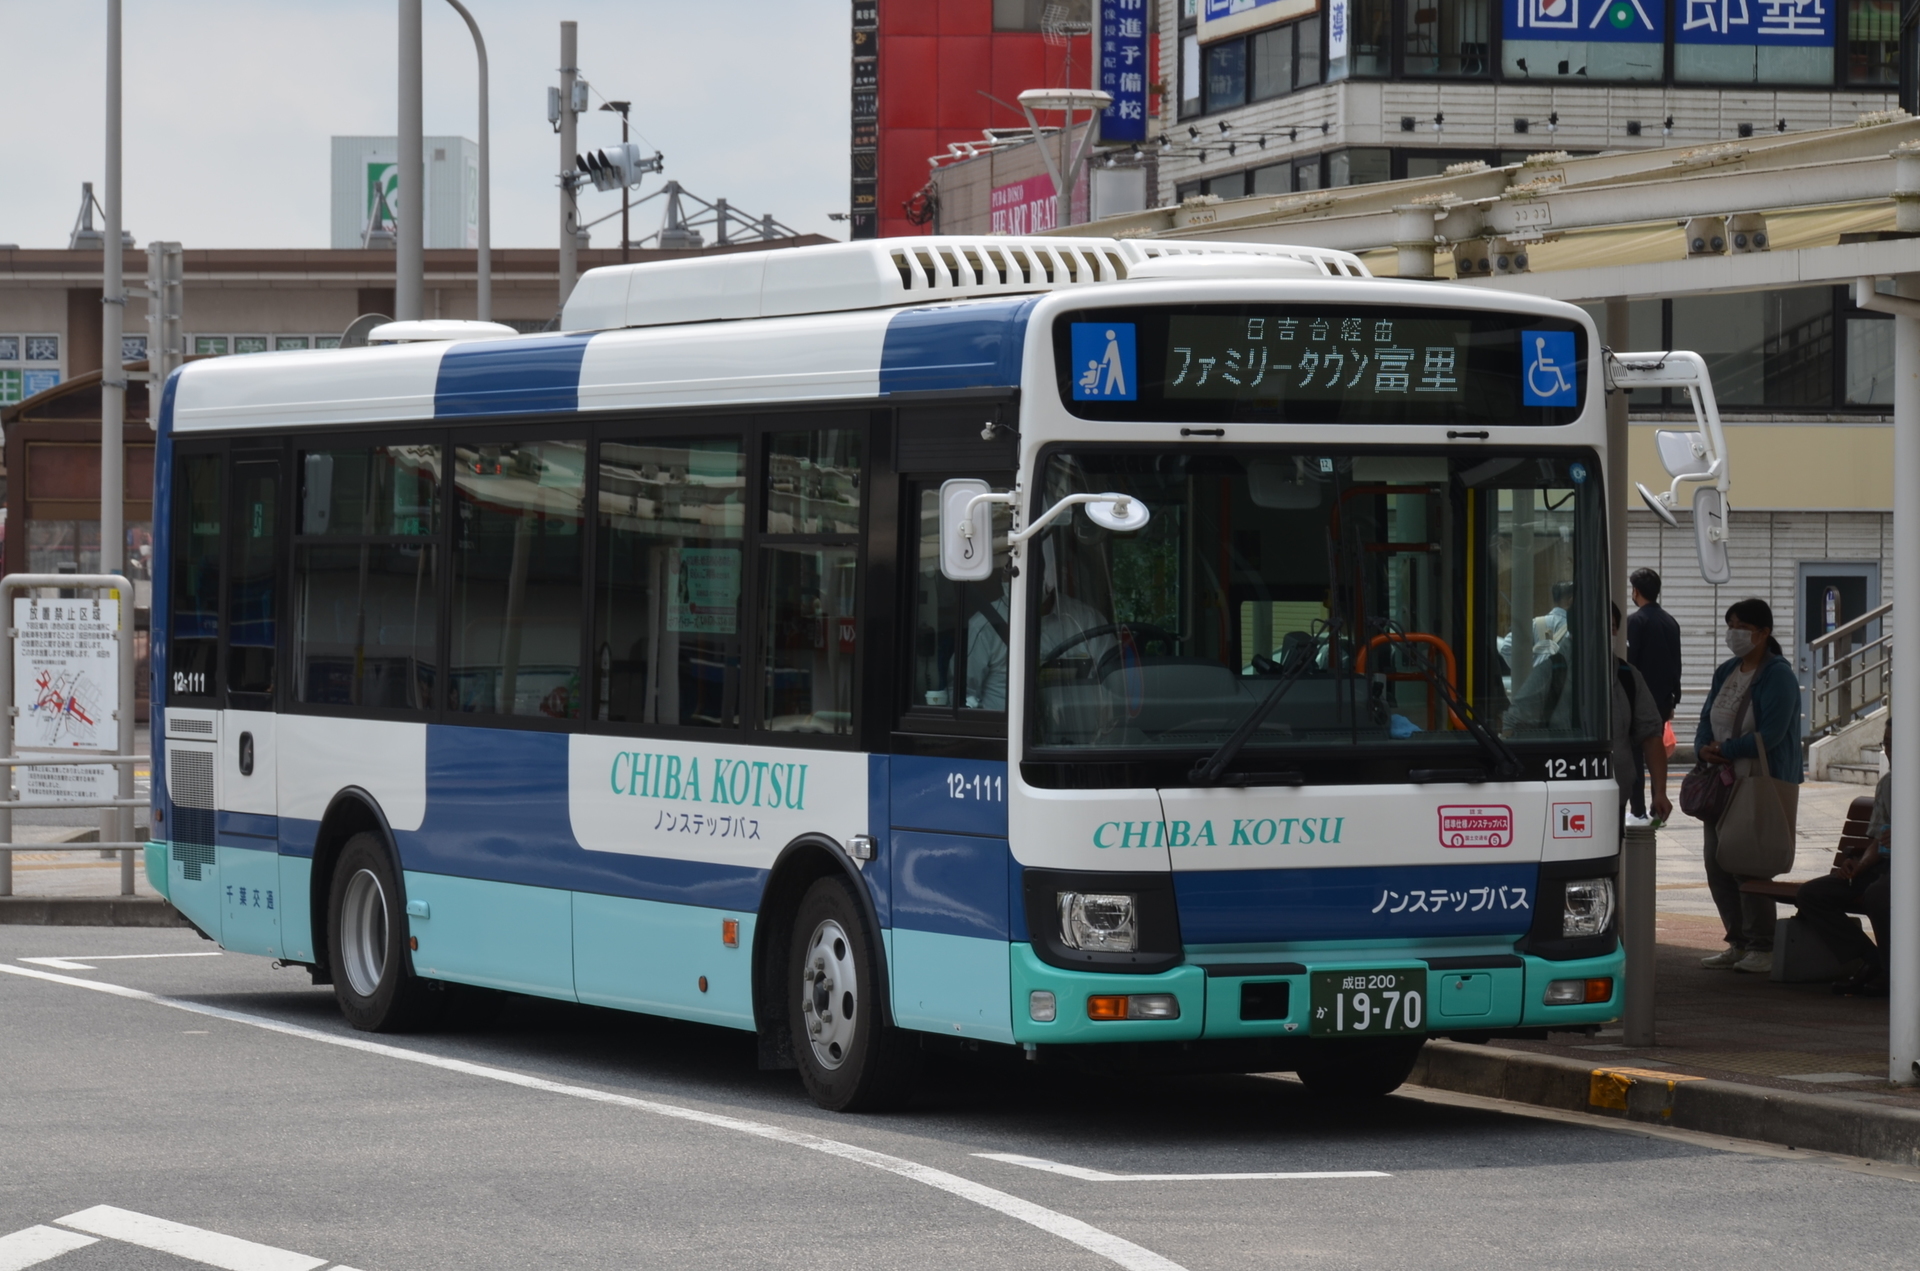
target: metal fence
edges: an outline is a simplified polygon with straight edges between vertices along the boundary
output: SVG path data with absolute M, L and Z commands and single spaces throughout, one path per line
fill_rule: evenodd
M 6 798 L 0 800 L 0 896 L 13 895 L 13 854 L 18 851 L 119 851 L 121 895 L 133 895 L 135 890 L 135 851 L 145 847 L 144 841 L 134 841 L 134 809 L 147 802 L 134 796 L 134 766 L 146 757 L 134 753 L 136 741 L 135 664 L 133 586 L 125 576 L 117 574 L 24 574 L 0 577 L 0 598 L 4 635 L 0 643 L 0 743 L 0 764 L 7 772 Z M 15 593 L 39 588 L 65 593 L 98 592 L 118 601 L 117 745 L 114 755 L 80 750 L 16 754 L 15 655 L 19 633 L 14 624 Z M 110 766 L 118 769 L 115 797 L 59 800 L 20 798 L 12 777 L 18 769 L 43 766 Z M 15 844 L 13 819 L 17 810 L 68 809 L 102 808 L 99 841 L 88 843 Z
M 1890 689 L 1892 642 L 1890 615 L 1893 607 L 1890 601 L 1809 642 L 1811 676 L 1808 727 L 1808 736 L 1815 737 L 1844 726 L 1885 704 Z

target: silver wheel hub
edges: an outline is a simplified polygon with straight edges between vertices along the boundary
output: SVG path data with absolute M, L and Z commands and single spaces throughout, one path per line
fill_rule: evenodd
M 807 943 L 801 977 L 801 1016 L 814 1056 L 824 1069 L 838 1069 L 851 1053 L 859 998 L 851 938 L 837 921 L 829 919 L 818 924 Z
M 383 978 L 388 954 L 388 914 L 386 897 L 378 879 L 370 870 L 361 869 L 349 879 L 344 893 L 341 916 L 340 948 L 341 960 L 350 988 L 361 997 L 372 997 Z

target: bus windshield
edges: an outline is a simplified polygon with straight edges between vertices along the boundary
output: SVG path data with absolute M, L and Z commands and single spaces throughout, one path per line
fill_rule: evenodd
M 1055 521 L 1030 554 L 1035 749 L 1125 752 L 1215 749 L 1276 689 L 1283 693 L 1243 747 L 1246 754 L 1359 744 L 1476 746 L 1462 712 L 1502 739 L 1562 743 L 1603 738 L 1608 623 L 1597 462 L 1585 452 L 1441 453 L 1406 450 L 1266 447 L 1179 452 L 1076 448 L 1043 462 L 1039 508 L 1073 492 L 1124 492 L 1149 504 L 1153 518 L 1142 532 L 1112 534 L 1081 513 Z

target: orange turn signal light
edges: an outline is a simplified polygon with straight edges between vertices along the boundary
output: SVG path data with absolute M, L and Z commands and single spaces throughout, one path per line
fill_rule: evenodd
M 737 948 L 739 943 L 739 921 L 734 919 L 723 919 L 722 924 L 722 944 L 729 948 Z
M 1088 1017 L 1093 1020 L 1123 1020 L 1127 1018 L 1127 997 L 1123 995 L 1095 995 L 1087 998 L 1087 1009 Z
M 1613 995 L 1613 981 L 1611 977 L 1590 978 L 1585 981 L 1585 1003 L 1603 1003 L 1609 1001 Z

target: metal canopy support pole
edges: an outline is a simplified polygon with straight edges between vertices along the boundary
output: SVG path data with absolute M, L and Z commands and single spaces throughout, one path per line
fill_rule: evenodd
M 398 206 L 396 218 L 396 272 L 394 318 L 403 321 L 423 318 L 424 280 L 424 226 L 425 178 L 422 85 L 422 0 L 398 0 Z
M 558 269 L 559 307 L 563 310 L 577 279 L 578 227 L 577 198 L 573 175 L 575 168 L 577 132 L 577 117 L 573 104 L 574 87 L 577 77 L 577 22 L 562 21 L 561 26 L 560 111 L 560 235 Z
M 477 131 L 478 153 L 477 229 L 478 233 L 477 266 L 477 318 L 482 321 L 492 321 L 492 290 L 490 236 L 490 161 L 489 76 L 488 59 L 484 39 L 476 20 L 460 0 L 448 0 L 470 30 L 475 46 L 478 69 L 478 114 Z
M 1920 319 L 1909 309 L 1894 316 L 1895 447 L 1894 470 L 1894 670 L 1890 695 L 1895 742 L 1889 761 L 1893 805 L 1891 821 L 1890 916 L 1889 1081 L 1907 1084 L 1920 1083 L 1920 795 L 1920 658 L 1920 467 Z M 1896 295 L 1920 298 L 1920 275 L 1902 275 L 1897 279 Z
M 107 0 L 103 271 L 100 506 L 100 571 L 117 575 L 123 569 L 125 545 L 124 432 L 126 385 L 122 344 L 126 300 L 122 233 L 122 0 Z M 132 810 L 115 808 L 100 812 L 99 838 L 102 843 L 131 841 Z M 122 719 L 122 754 L 131 750 L 130 726 L 135 713 L 131 693 L 123 690 L 119 714 Z M 120 852 L 121 895 L 134 894 L 134 865 L 132 851 Z M 117 774 L 121 796 L 132 797 L 132 768 L 123 766 Z M 131 622 L 133 599 L 130 592 L 121 596 L 124 621 Z M 124 667 L 123 681 L 130 681 L 131 666 Z

